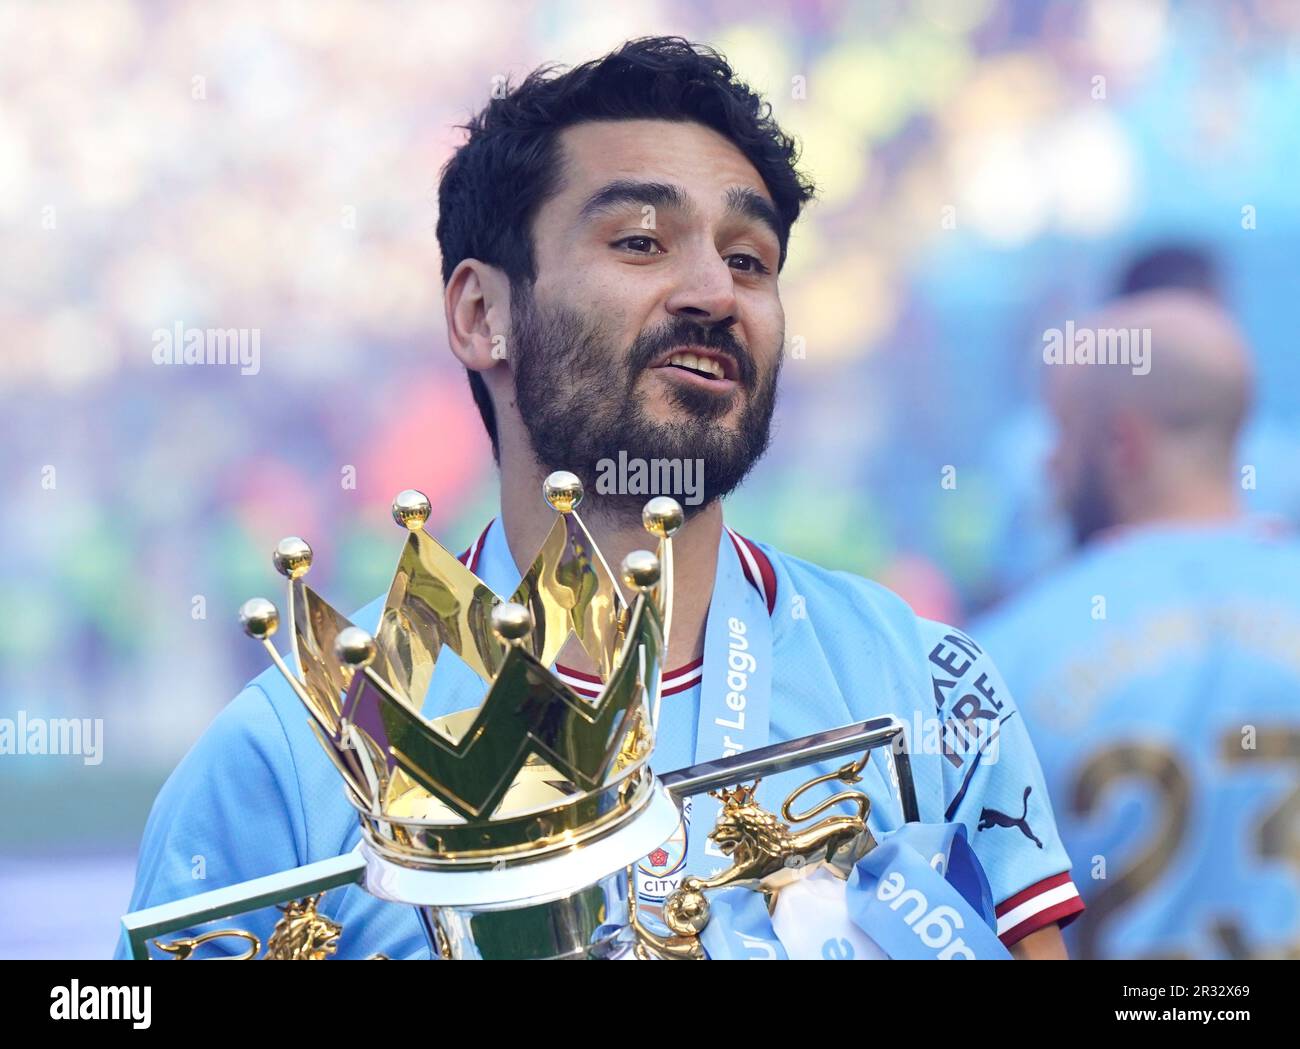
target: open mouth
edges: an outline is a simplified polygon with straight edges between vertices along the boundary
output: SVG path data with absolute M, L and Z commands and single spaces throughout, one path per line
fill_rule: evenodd
M 738 376 L 738 370 L 735 360 L 729 355 L 695 347 L 675 350 L 666 355 L 655 367 L 680 371 L 710 382 L 729 383 L 735 381 Z

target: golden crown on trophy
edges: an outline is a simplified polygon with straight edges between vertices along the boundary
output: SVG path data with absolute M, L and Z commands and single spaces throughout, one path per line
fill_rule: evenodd
M 393 516 L 409 533 L 374 635 L 357 627 L 306 585 L 312 550 L 301 538 L 282 539 L 272 559 L 289 587 L 288 621 L 296 673 L 271 644 L 281 618 L 270 600 L 252 598 L 239 611 L 245 630 L 262 644 L 306 710 L 313 733 L 340 776 L 362 827 L 357 851 L 126 915 L 122 921 L 134 957 L 148 957 L 149 943 L 167 956 L 190 958 L 204 944 L 234 937 L 249 946 L 240 957 L 257 957 L 262 938 L 245 928 L 208 930 L 167 943 L 157 938 L 274 902 L 284 904 L 266 957 L 324 958 L 334 951 L 343 926 L 315 909 L 323 893 L 354 884 L 377 898 L 414 907 L 433 955 L 445 958 L 702 958 L 710 912 L 707 891 L 751 886 L 773 898 L 789 882 L 823 867 L 844 877 L 875 843 L 866 822 L 871 800 L 861 791 L 841 791 L 797 815 L 790 806 L 805 792 L 827 782 L 858 783 L 870 749 L 897 743 L 904 725 L 889 715 L 656 775 L 651 766 L 663 659 L 670 630 L 674 535 L 683 523 L 682 509 L 672 498 L 656 497 L 645 505 L 642 521 L 659 548 L 631 552 L 620 566 L 629 601 L 577 512 L 583 490 L 576 475 L 557 471 L 544 481 L 543 494 L 558 516 L 511 596 L 504 599 L 423 530 L 432 508 L 422 493 L 404 490 L 393 503 Z M 634 866 L 681 826 L 684 799 L 708 792 L 724 803 L 710 837 L 733 863 L 708 877 L 688 873 L 663 905 L 664 932 L 639 913 Z M 779 819 L 756 804 L 758 778 L 853 753 L 859 760 L 816 776 L 787 795 Z M 577 695 L 551 668 L 573 638 L 605 681 L 595 701 Z M 896 758 L 904 820 L 919 818 L 905 745 Z M 855 806 L 854 816 L 831 815 L 802 830 L 791 830 L 840 802 Z
M 646 530 L 658 540 L 658 551 L 636 550 L 621 564 L 621 576 L 634 595 L 630 604 L 577 512 L 583 489 L 575 474 L 557 471 L 546 479 L 542 492 L 558 517 L 513 594 L 504 600 L 423 529 L 432 508 L 423 493 L 405 490 L 393 501 L 393 516 L 409 533 L 374 635 L 352 623 L 305 583 L 313 552 L 304 540 L 289 537 L 276 546 L 274 565 L 289 581 L 288 621 L 297 673 L 290 670 L 271 642 L 280 618 L 272 602 L 254 597 L 239 612 L 246 632 L 264 645 L 310 715 L 311 728 L 344 782 L 348 799 L 360 815 L 366 845 L 387 864 L 429 872 L 469 872 L 523 865 L 592 846 L 632 822 L 663 793 L 646 763 L 654 742 L 653 718 L 671 614 L 672 536 L 683 523 L 682 508 L 671 498 L 652 498 L 642 514 Z M 485 694 L 479 705 L 431 719 L 421 712 L 436 670 L 447 649 L 482 679 Z M 576 694 L 550 668 L 573 635 L 606 682 L 594 702 Z M 653 848 L 673 827 L 659 817 L 647 838 Z M 455 903 L 459 890 L 444 899 L 445 880 L 429 902 Z

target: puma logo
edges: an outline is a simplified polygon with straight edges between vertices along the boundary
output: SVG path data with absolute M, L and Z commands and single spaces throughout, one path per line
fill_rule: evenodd
M 1020 829 L 1025 836 L 1034 842 L 1038 848 L 1043 849 L 1043 844 L 1033 833 L 1027 820 L 1027 807 L 1029 795 L 1032 791 L 1032 786 L 1025 786 L 1023 798 L 1023 810 L 1021 818 L 1014 818 L 995 809 L 986 807 L 982 809 L 976 831 L 983 831 L 996 826 L 1001 827 L 1015 827 Z

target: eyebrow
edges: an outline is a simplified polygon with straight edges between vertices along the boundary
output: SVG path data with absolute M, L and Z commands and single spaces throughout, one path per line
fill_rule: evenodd
M 589 196 L 578 212 L 580 220 L 587 220 L 616 211 L 628 205 L 647 205 L 676 210 L 689 217 L 698 213 L 694 203 L 679 187 L 666 183 L 621 179 L 610 182 Z M 775 236 L 784 256 L 784 239 L 781 222 L 775 208 L 752 187 L 733 187 L 725 193 L 726 212 L 754 220 L 768 227 Z

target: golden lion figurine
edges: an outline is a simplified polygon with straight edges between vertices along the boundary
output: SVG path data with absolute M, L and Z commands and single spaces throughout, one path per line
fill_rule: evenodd
M 319 914 L 316 909 L 323 893 L 290 903 L 278 908 L 283 914 L 274 928 L 262 960 L 323 960 L 335 953 L 343 927 L 326 916 Z M 250 945 L 244 953 L 217 960 L 254 960 L 261 947 L 260 939 L 254 933 L 238 929 L 222 929 L 207 932 L 195 937 L 186 937 L 167 943 L 154 942 L 154 946 L 175 960 L 191 960 L 200 945 L 232 937 Z
M 316 909 L 322 893 L 299 901 L 293 901 L 280 908 L 285 914 L 277 923 L 268 943 L 265 960 L 322 960 L 336 952 L 342 927 L 331 919 L 318 913 Z
M 672 935 L 662 936 L 641 924 L 635 907 L 636 885 L 630 885 L 631 923 L 638 937 L 637 955 L 644 958 L 703 960 L 706 956 L 698 936 L 710 920 L 706 890 L 729 886 L 752 886 L 766 893 L 770 910 L 774 908 L 778 890 L 824 864 L 843 877 L 876 844 L 866 824 L 871 800 L 858 791 L 841 791 L 798 816 L 790 808 L 797 798 L 815 785 L 831 780 L 856 784 L 867 759 L 866 754 L 859 761 L 804 783 L 786 798 L 781 809 L 783 821 L 754 802 L 760 779 L 749 786 L 709 793 L 723 803 L 710 837 L 732 861 L 732 866 L 706 879 L 689 874 L 663 904 L 663 918 Z M 788 824 L 801 823 L 842 802 L 855 806 L 856 814 L 827 817 L 805 830 L 793 832 Z
M 696 879 L 696 887 L 702 890 L 731 885 L 759 884 L 764 890 L 774 890 L 801 876 L 801 872 L 824 861 L 833 863 L 845 852 L 864 854 L 866 850 L 858 851 L 871 802 L 858 792 L 846 792 L 826 800 L 801 817 L 793 818 L 789 810 L 794 799 L 823 778 L 803 785 L 786 799 L 781 812 L 792 822 L 803 822 L 841 801 L 850 801 L 860 809 L 857 815 L 827 817 L 807 829 L 797 832 L 753 801 L 760 780 L 749 786 L 710 794 L 723 802 L 716 824 L 708 836 L 732 862 L 732 866 L 709 878 Z

